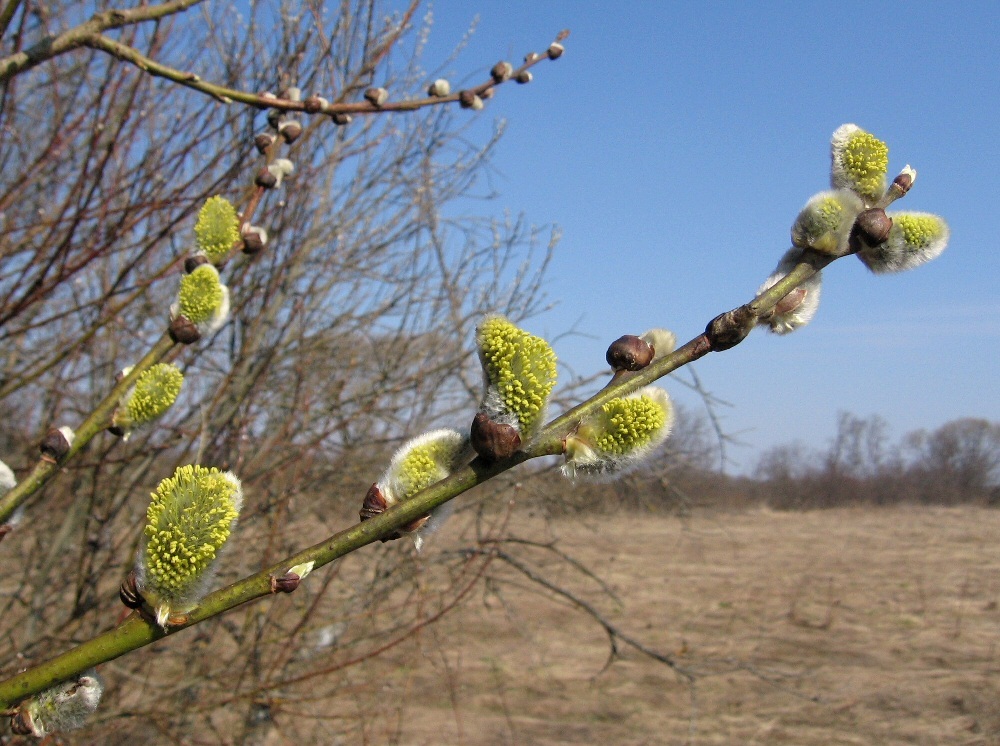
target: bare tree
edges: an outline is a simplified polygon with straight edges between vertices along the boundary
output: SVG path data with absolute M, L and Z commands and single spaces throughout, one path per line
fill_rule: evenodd
M 908 167 L 886 188 L 883 143 L 849 124 L 834 134 L 834 180 L 842 190 L 796 220 L 793 248 L 752 300 L 711 320 L 705 331 L 675 350 L 661 330 L 619 338 L 607 352 L 613 377 L 601 391 L 544 423 L 556 365 L 550 346 L 496 313 L 519 320 L 540 309 L 542 276 L 555 239 L 517 219 L 456 218 L 448 206 L 477 185 L 497 136 L 473 146 L 462 137 L 462 110 L 479 111 L 505 82 L 528 83 L 537 62 L 560 58 L 566 33 L 518 66 L 500 61 L 482 84 L 459 91 L 419 67 L 422 33 L 413 33 L 417 3 L 385 18 L 375 0 L 344 1 L 331 16 L 318 4 L 250 5 L 244 18 L 232 7 L 181 0 L 127 9 L 45 6 L 11 0 L 0 11 L 2 122 L 13 143 L 3 154 L 0 333 L 6 358 L 0 403 L 21 424 L 12 444 L 42 441 L 41 458 L 12 458 L 23 478 L 0 498 L 4 552 L 18 560 L 1 578 L 0 706 L 12 708 L 16 725 L 34 733 L 32 706 L 92 693 L 91 666 L 106 665 L 115 697 L 101 713 L 109 742 L 200 733 L 251 744 L 279 726 L 294 740 L 318 740 L 329 698 L 360 698 L 351 675 L 360 665 L 413 639 L 463 602 L 499 563 L 592 616 L 606 631 L 613 658 L 620 642 L 692 679 L 671 657 L 648 647 L 540 571 L 532 557 L 555 555 L 593 580 L 593 574 L 549 545 L 520 543 L 506 533 L 510 510 L 466 512 L 470 546 L 457 553 L 410 557 L 384 546 L 356 556 L 355 550 L 414 527 L 461 493 L 491 480 L 494 491 L 517 490 L 503 475 L 529 459 L 561 455 L 567 475 L 614 476 L 634 465 L 666 437 L 673 414 L 666 393 L 648 384 L 708 354 L 732 349 L 760 323 L 785 333 L 809 321 L 823 267 L 852 253 L 881 272 L 915 266 L 942 249 L 948 233 L 938 217 L 912 235 L 934 237 L 934 246 L 893 248 L 885 208 L 908 192 L 916 173 Z M 127 573 L 154 520 L 137 499 L 176 465 L 205 462 L 240 472 L 247 495 L 237 540 L 216 567 L 220 589 L 175 609 L 151 604 L 142 573 Z M 356 526 L 358 498 L 398 440 L 476 409 L 484 373 L 488 388 L 467 437 L 445 430 L 454 450 L 430 467 L 411 494 L 391 495 L 398 457 L 368 491 Z M 156 364 L 170 360 L 187 372 L 185 396 L 157 427 L 120 442 L 106 435 L 128 391 Z M 190 225 L 207 197 L 220 192 L 241 206 L 219 256 L 190 255 Z M 230 324 L 204 324 L 170 306 L 196 274 L 215 283 L 209 322 L 231 310 Z M 836 148 L 859 143 L 872 164 L 839 176 Z M 31 106 L 41 92 L 60 100 L 51 118 Z M 186 644 L 150 649 L 150 643 L 191 628 Z M 706 453 L 701 433 L 686 439 L 689 454 Z M 350 555 L 327 572 L 298 588 L 308 573 Z M 297 591 L 289 600 L 253 605 L 252 600 Z M 362 713 L 350 727 L 365 736 L 370 725 Z M 827 233 L 830 200 L 841 221 Z M 241 497 L 225 498 L 234 515 Z

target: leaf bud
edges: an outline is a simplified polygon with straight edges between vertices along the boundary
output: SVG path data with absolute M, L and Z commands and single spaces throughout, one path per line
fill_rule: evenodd
M 119 596 L 121 601 L 127 608 L 134 609 L 138 609 L 143 606 L 144 600 L 138 587 L 136 572 L 134 567 L 127 575 L 121 584 L 119 591 Z
M 278 182 L 277 178 L 267 166 L 258 172 L 255 178 L 256 185 L 265 189 L 270 189 L 275 187 Z
M 187 345 L 195 343 L 202 337 L 196 325 L 180 313 L 171 319 L 168 329 L 171 339 L 176 343 Z
M 190 274 L 196 270 L 200 266 L 210 263 L 208 257 L 203 254 L 196 254 L 198 255 L 189 256 L 185 258 L 183 266 L 185 274 Z
M 907 164 L 901 172 L 893 181 L 894 187 L 901 193 L 900 196 L 905 195 L 912 187 L 915 182 L 917 174 L 916 170 Z
M 303 102 L 304 111 L 307 113 L 314 114 L 319 112 L 329 105 L 329 101 L 323 97 L 316 95 L 312 95 Z
M 508 62 L 502 61 L 495 64 L 491 70 L 491 76 L 494 82 L 498 84 L 503 82 L 510 78 L 513 72 L 513 66 Z
M 462 90 L 459 95 L 459 100 L 461 108 L 476 110 L 482 110 L 484 106 L 482 99 L 471 90 Z
M 882 243 L 888 238 L 893 222 L 881 208 L 871 208 L 861 212 L 855 221 L 852 233 L 852 248 L 856 251 L 866 247 L 876 246 Z
M 487 414 L 480 412 L 475 415 L 471 428 L 470 437 L 473 450 L 486 461 L 490 463 L 509 458 L 521 447 L 521 438 L 516 428 L 510 424 L 498 423 L 491 420 Z
M 270 109 L 267 114 L 266 117 L 268 123 L 272 128 L 277 129 L 279 125 L 283 120 L 285 115 L 284 111 L 280 109 Z
M 263 251 L 267 243 L 268 237 L 267 231 L 263 227 L 253 226 L 248 226 L 242 231 L 243 245 L 242 252 L 248 255 L 255 255 Z
M 42 459 L 51 463 L 57 463 L 63 459 L 68 453 L 74 439 L 74 431 L 66 426 L 58 428 L 51 428 L 46 434 L 38 446 L 42 456 Z
M 279 124 L 278 129 L 278 133 L 282 136 L 286 143 L 291 144 L 295 142 L 302 133 L 302 128 L 301 123 L 296 120 L 288 120 Z
M 345 126 L 349 124 L 353 121 L 351 115 L 343 112 L 335 112 L 331 114 L 332 121 L 338 126 Z
M 517 74 L 515 79 L 518 84 L 525 84 L 529 83 L 533 80 L 533 76 L 531 72 L 527 70 L 523 70 Z
M 270 575 L 270 584 L 272 593 L 293 593 L 297 588 L 301 579 L 299 575 L 293 572 L 289 571 L 279 576 Z
M 267 171 L 275 177 L 275 182 L 274 186 L 280 186 L 285 176 L 290 175 L 294 170 L 294 164 L 289 159 L 279 158 L 274 160 L 271 164 L 267 166 Z
M 256 148 L 260 154 L 264 154 L 271 145 L 275 142 L 276 138 L 274 134 L 267 132 L 262 132 L 255 135 L 254 142 Z
M 611 344 L 606 353 L 606 359 L 609 365 L 615 372 L 622 371 L 636 371 L 645 368 L 653 360 L 654 350 L 647 342 L 634 335 L 623 335 Z
M 555 60 L 562 56 L 564 52 L 564 46 L 558 42 L 553 42 L 549 47 L 547 51 L 547 55 L 550 60 Z
M 527 64 L 533 63 L 540 58 L 539 54 L 535 52 L 528 52 L 524 57 L 524 62 Z
M 752 330 L 756 320 L 752 312 L 744 305 L 715 317 L 706 327 L 705 333 L 711 346 L 712 351 L 723 351 L 734 347 L 745 339 Z
M 383 106 L 388 101 L 388 92 L 385 88 L 379 87 L 370 87 L 364 93 L 364 97 L 368 102 L 374 106 L 379 107 Z
M 291 86 L 281 92 L 281 98 L 295 102 L 301 102 L 301 89 L 297 87 Z
M 437 79 L 429 85 L 427 92 L 430 97 L 447 97 L 450 93 L 451 90 L 449 81 L 445 79 Z

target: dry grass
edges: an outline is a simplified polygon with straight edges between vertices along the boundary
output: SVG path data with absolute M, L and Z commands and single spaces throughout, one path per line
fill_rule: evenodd
M 608 637 L 593 619 L 534 586 L 513 570 L 494 565 L 494 578 L 459 610 L 376 663 L 352 669 L 351 700 L 328 704 L 330 743 L 473 744 L 1000 744 L 1000 662 L 997 657 L 1000 589 L 1000 512 L 968 507 L 950 509 L 901 507 L 886 510 L 846 509 L 804 513 L 753 512 L 676 518 L 649 516 L 562 520 L 548 528 L 539 521 L 521 534 L 545 539 L 553 528 L 560 548 L 594 568 L 619 596 L 618 604 L 591 580 L 536 552 L 531 557 L 546 576 L 597 606 L 610 622 L 695 673 L 694 686 L 665 666 L 627 647 L 607 669 Z M 460 540 L 444 531 L 430 551 L 439 551 Z M 285 743 L 279 715 L 266 743 Z M 518 515 L 512 525 L 526 526 L 527 517 Z

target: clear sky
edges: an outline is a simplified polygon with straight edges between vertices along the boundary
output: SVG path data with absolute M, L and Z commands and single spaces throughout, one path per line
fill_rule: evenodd
M 547 288 L 558 307 L 527 325 L 532 332 L 556 335 L 575 325 L 590 336 L 560 339 L 556 352 L 581 374 L 601 370 L 607 343 L 621 335 L 665 325 L 685 341 L 701 332 L 710 318 L 747 300 L 789 245 L 789 225 L 810 195 L 829 186 L 829 136 L 841 123 L 854 122 L 889 143 L 890 177 L 909 162 L 920 173 L 915 187 L 897 208 L 938 213 L 948 220 L 953 234 L 948 250 L 931 264 L 899 275 L 873 277 L 854 257 L 841 260 L 825 271 L 821 308 L 812 324 L 784 338 L 758 330 L 733 351 L 710 355 L 695 366 L 707 388 L 734 407 L 723 410 L 725 427 L 749 446 L 731 451 L 737 469 L 752 466 L 761 447 L 797 440 L 822 447 L 833 433 L 838 409 L 887 418 L 895 436 L 967 415 L 1000 420 L 996 388 L 1000 324 L 998 179 L 1000 122 L 1000 2 L 963 2 L 630 2 L 437 0 L 427 61 L 441 59 L 478 17 L 476 33 L 451 70 L 478 82 L 494 61 L 542 50 L 561 28 L 572 30 L 562 60 L 538 65 L 532 85 L 504 88 L 479 116 L 507 119 L 509 128 L 496 157 L 498 198 L 488 209 L 522 211 L 536 224 L 556 223 L 564 233 Z M 667 382 L 672 395 L 691 404 L 681 386 Z

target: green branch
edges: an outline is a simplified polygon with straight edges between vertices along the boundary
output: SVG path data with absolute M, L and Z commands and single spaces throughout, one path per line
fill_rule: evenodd
M 619 374 L 601 391 L 588 400 L 558 417 L 542 429 L 525 450 L 515 453 L 511 458 L 489 464 L 478 458 L 445 479 L 381 514 L 351 527 L 266 569 L 209 595 L 189 613 L 184 621 L 165 632 L 151 620 L 135 612 L 118 627 L 0 683 L 0 709 L 10 707 L 22 700 L 101 663 L 106 662 L 249 602 L 275 593 L 273 581 L 294 566 L 313 561 L 317 569 L 394 532 L 468 490 L 530 459 L 562 454 L 564 439 L 584 416 L 591 414 L 612 399 L 630 393 L 715 350 L 729 349 L 732 336 L 743 337 L 789 292 L 833 259 L 806 251 L 803 259 L 786 277 L 748 303 L 713 320 L 704 333 L 637 373 Z

